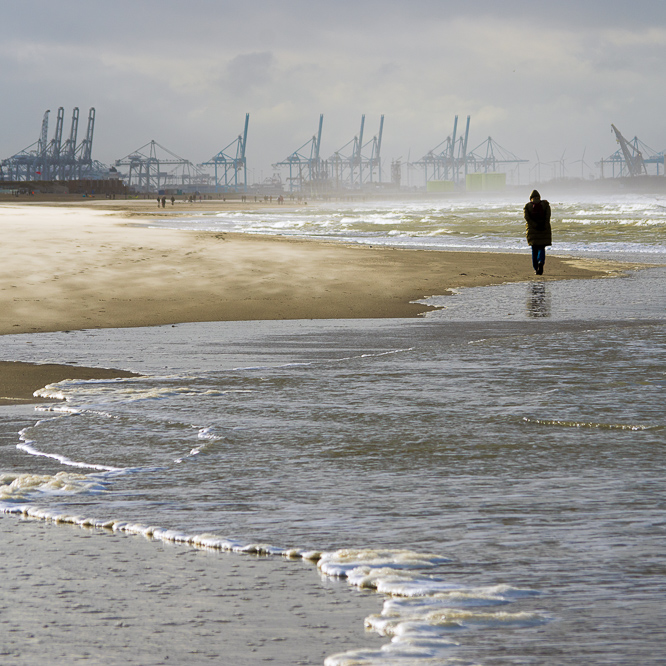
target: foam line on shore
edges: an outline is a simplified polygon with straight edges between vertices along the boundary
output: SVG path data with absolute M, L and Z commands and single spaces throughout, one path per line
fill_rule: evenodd
M 375 591 L 384 596 L 385 602 L 382 611 L 365 619 L 366 628 L 392 640 L 379 650 L 360 649 L 330 656 L 325 661 L 325 666 L 407 664 L 416 664 L 430 660 L 446 663 L 448 654 L 459 644 L 446 635 L 451 631 L 477 626 L 500 626 L 531 627 L 547 622 L 550 618 L 540 611 L 520 611 L 512 613 L 493 608 L 538 593 L 505 585 L 474 587 L 448 582 L 438 572 L 427 574 L 450 561 L 438 555 L 404 550 L 363 548 L 338 550 L 330 552 L 297 548 L 280 548 L 266 543 L 249 543 L 209 533 L 193 534 L 164 527 L 114 519 L 103 519 L 63 513 L 33 505 L 0 501 L 0 513 L 58 524 L 65 524 L 87 529 L 107 530 L 200 549 L 246 555 L 279 557 L 313 563 L 323 576 L 347 580 L 350 585 Z

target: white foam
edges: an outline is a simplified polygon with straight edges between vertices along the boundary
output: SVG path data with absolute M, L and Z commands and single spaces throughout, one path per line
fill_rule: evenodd
M 355 650 L 327 657 L 324 662 L 324 666 L 427 666 L 431 665 L 442 666 L 480 666 L 476 662 L 461 660 L 453 657 L 447 658 L 441 653 L 457 645 L 452 642 L 441 643 L 436 650 L 431 647 L 419 647 L 414 645 L 392 642 L 377 650 L 367 649 Z
M 620 430 L 641 431 L 659 429 L 662 427 L 658 425 L 630 424 L 607 423 L 576 421 L 553 420 L 547 419 L 532 419 L 528 417 L 522 417 L 524 422 L 542 425 L 557 426 L 571 428 L 586 428 L 608 430 Z
M 199 445 L 190 449 L 189 453 L 174 459 L 174 462 L 179 464 L 184 462 L 188 459 L 193 458 L 213 448 L 218 443 L 224 441 L 224 436 L 215 433 L 215 429 L 212 427 L 198 428 L 197 438 L 203 442 Z
M 23 498 L 31 494 L 38 493 L 54 495 L 63 494 L 74 494 L 96 492 L 102 492 L 107 488 L 97 480 L 91 479 L 89 476 L 67 472 L 59 472 L 54 475 L 24 474 L 0 474 L 0 500 L 15 500 Z
M 324 238 L 350 243 L 383 246 L 462 250 L 529 251 L 517 228 L 523 217 L 522 204 L 513 200 L 483 202 L 461 199 L 454 202 L 409 202 L 391 203 L 369 202 L 363 206 L 351 206 L 335 203 L 321 204 L 316 207 L 285 211 L 267 211 L 261 215 L 251 212 L 232 214 L 197 215 L 160 221 L 158 225 L 174 228 L 216 231 L 232 231 L 251 234 L 263 233 L 319 239 Z M 649 253 L 663 255 L 666 251 L 662 231 L 666 222 L 664 208 L 659 198 L 628 194 L 627 197 L 576 197 L 575 201 L 560 201 L 553 205 L 554 224 L 557 231 L 557 249 L 582 253 Z
M 66 403 L 77 402 L 86 404 L 91 403 L 123 404 L 135 402 L 163 400 L 176 396 L 220 396 L 229 393 L 246 392 L 250 391 L 208 389 L 198 390 L 188 386 L 172 386 L 166 387 L 158 385 L 161 380 L 181 379 L 185 382 L 189 378 L 178 376 L 150 376 L 151 386 L 141 386 L 140 382 L 145 382 L 146 377 L 137 377 L 103 380 L 64 380 L 60 382 L 54 383 L 36 391 L 33 396 L 60 400 Z M 84 408 L 74 409 L 67 405 L 50 405 L 43 408 L 49 411 L 69 411 L 79 412 Z
M 44 457 L 56 460 L 63 465 L 78 468 L 112 472 L 124 471 L 123 468 L 71 460 L 67 457 L 63 455 L 55 453 L 47 453 L 39 450 L 33 446 L 34 442 L 26 439 L 16 445 L 17 449 L 21 450 L 33 456 Z
M 419 569 L 430 568 L 450 560 L 437 555 L 420 553 L 408 550 L 374 549 L 343 549 L 328 553 L 324 553 L 318 563 L 319 569 L 328 576 L 347 577 L 356 569 L 363 567 L 370 568 L 384 568 L 393 570 L 404 569 Z

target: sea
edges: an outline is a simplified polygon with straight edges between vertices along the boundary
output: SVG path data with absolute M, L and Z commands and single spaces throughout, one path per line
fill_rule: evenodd
M 113 531 L 219 553 L 219 557 L 258 557 L 311 565 L 313 589 L 329 581 L 376 596 L 376 612 L 357 621 L 383 642 L 330 653 L 325 665 L 555 665 L 664 664 L 666 654 L 666 197 L 626 194 L 609 197 L 552 198 L 554 245 L 548 253 L 640 264 L 620 276 L 589 280 L 552 281 L 531 275 L 531 259 L 523 238 L 522 203 L 514 198 L 312 203 L 242 212 L 201 213 L 177 216 L 160 211 L 147 226 L 290 236 L 412 248 L 525 253 L 525 282 L 471 289 L 425 299 L 437 308 L 418 319 L 226 322 L 4 336 L 1 341 L 4 359 L 122 368 L 142 374 L 128 379 L 59 382 L 37 393 L 61 401 L 41 404 L 12 431 L 17 418 L 10 408 L 0 408 L 0 426 L 6 434 L 0 442 L 0 511 L 24 518 L 77 525 L 93 534 Z

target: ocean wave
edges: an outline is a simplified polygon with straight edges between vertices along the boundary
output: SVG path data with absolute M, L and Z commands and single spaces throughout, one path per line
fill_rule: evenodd
M 543 419 L 523 417 L 523 421 L 531 424 L 571 428 L 585 428 L 615 430 L 640 431 L 653 430 L 662 430 L 663 426 L 654 425 L 636 424 L 608 423 L 568 420 L 548 419 Z
M 15 447 L 32 456 L 49 458 L 57 461 L 61 464 L 66 466 L 84 469 L 88 469 L 103 472 L 118 472 L 125 471 L 123 468 L 100 464 L 86 462 L 73 460 L 61 454 L 44 452 L 35 447 L 34 442 L 25 436 L 25 429 L 19 433 L 21 440 Z
M 99 480 L 86 475 L 67 472 L 59 472 L 53 475 L 35 474 L 0 474 L 0 500 L 20 500 L 36 493 L 54 495 L 91 493 L 98 493 L 107 490 L 106 484 Z
M 333 203 L 287 210 L 269 209 L 259 212 L 222 212 L 161 220 L 154 226 L 212 231 L 230 231 L 253 234 L 276 234 L 309 238 L 328 238 L 350 243 L 366 243 L 423 247 L 446 250 L 456 249 L 499 250 L 524 248 L 522 204 L 510 201 L 479 202 L 460 200 L 452 202 L 391 202 L 349 206 Z M 660 201 L 633 196 L 633 199 L 595 200 L 553 203 L 553 226 L 558 249 L 569 251 L 614 253 L 633 253 L 637 252 L 666 253 L 662 231 L 666 221 L 666 210 Z

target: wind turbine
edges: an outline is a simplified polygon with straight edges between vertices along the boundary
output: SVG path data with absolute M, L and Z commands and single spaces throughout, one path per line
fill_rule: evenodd
M 541 183 L 541 165 L 543 164 L 540 160 L 538 153 L 535 149 L 535 153 L 537 158 L 536 171 L 537 169 L 537 183 Z
M 564 157 L 566 153 L 566 147 L 563 152 L 559 162 L 560 164 L 560 178 L 564 179 L 566 171 L 564 160 Z
M 586 162 L 584 158 L 585 158 L 586 147 L 585 147 L 582 154 L 582 158 L 573 162 L 575 164 L 580 163 L 581 165 L 581 180 L 585 180 L 584 169 L 586 166 L 588 170 L 588 173 L 591 172 L 591 167 Z

